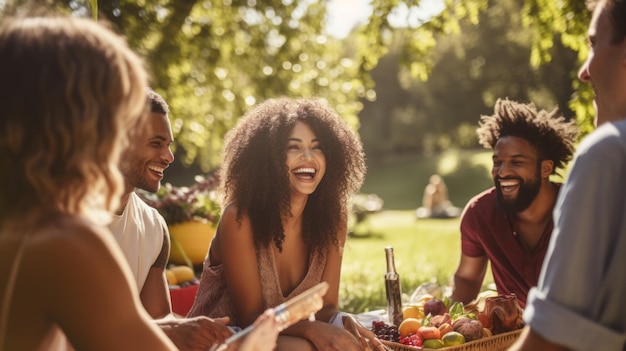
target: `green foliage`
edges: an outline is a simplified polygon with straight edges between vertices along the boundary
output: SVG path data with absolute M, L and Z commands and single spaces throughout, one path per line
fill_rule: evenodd
M 533 0 L 524 2 L 523 18 L 525 26 L 536 29 L 537 36 L 533 42 L 531 63 L 538 66 L 550 62 L 552 58 L 549 51 L 552 47 L 554 41 L 559 39 L 564 46 L 578 53 L 578 67 L 585 61 L 588 52 L 586 31 L 591 18 L 591 12 L 586 8 L 585 1 L 575 0 L 554 1 L 550 0 Z M 576 119 L 582 131 L 581 137 L 590 132 L 595 127 L 593 122 L 595 114 L 592 103 L 594 95 L 590 84 L 581 84 L 576 77 L 577 70 L 571 70 L 568 75 L 572 78 L 575 93 L 569 103 L 569 108 L 575 113 Z
M 552 60 L 538 67 L 531 65 L 533 40 L 538 37 L 537 30 L 523 26 L 522 4 L 515 0 L 502 0 L 485 7 L 487 3 L 477 2 L 469 9 L 449 9 L 416 29 L 396 28 L 393 33 L 388 54 L 380 59 L 377 67 L 371 71 L 378 99 L 374 102 L 366 102 L 360 114 L 361 126 L 360 132 L 370 159 L 383 157 L 390 153 L 434 152 L 452 147 L 467 148 L 477 147 L 475 131 L 480 115 L 492 113 L 496 99 L 503 97 L 524 101 L 533 101 L 541 108 L 551 110 L 558 105 L 566 118 L 574 118 L 574 112 L 567 109 L 573 92 L 572 75 L 578 68 L 577 55 L 558 41 L 549 50 Z M 430 33 L 436 44 L 429 52 L 419 52 L 423 47 L 412 41 L 415 37 L 424 37 L 423 33 Z M 416 78 L 414 65 L 417 61 L 423 75 L 428 74 L 428 82 Z M 451 25 L 448 29 L 443 23 Z
M 111 22 L 127 39 L 130 45 L 144 57 L 152 73 L 152 87 L 166 98 L 171 108 L 171 120 L 177 147 L 183 149 L 182 160 L 185 164 L 199 163 L 206 172 L 219 164 L 223 136 L 250 107 L 267 99 L 284 95 L 298 97 L 317 96 L 325 99 L 356 129 L 359 125 L 357 115 L 362 107 L 360 100 L 367 92 L 365 81 L 359 69 L 359 62 L 343 54 L 342 45 L 339 41 L 325 34 L 326 1 L 293 1 L 271 0 L 261 1 L 223 0 L 159 0 L 154 2 L 144 1 L 98 1 L 93 8 L 97 8 L 101 18 Z M 64 0 L 66 7 L 90 6 L 82 1 Z
M 159 189 L 156 193 L 152 193 L 139 189 L 135 192 L 153 208 L 157 209 L 169 226 L 193 220 L 207 222 L 217 225 L 220 217 L 221 209 L 215 198 L 215 190 L 219 181 L 214 175 L 204 176 L 195 176 L 195 183 L 188 187 L 177 187 L 167 183 Z
M 98 19 L 98 5 L 97 0 L 90 0 L 90 4 L 91 6 L 93 19 L 97 21 Z
M 327 1 L 297 0 L 166 0 L 146 1 L 46 0 L 77 15 L 98 15 L 99 20 L 111 22 L 135 50 L 143 56 L 152 73 L 152 85 L 171 105 L 173 131 L 183 164 L 199 163 L 205 172 L 219 165 L 223 136 L 250 107 L 268 98 L 280 96 L 319 96 L 325 98 L 356 129 L 360 128 L 359 118 L 372 119 L 359 115 L 364 105 L 378 99 L 377 103 L 389 100 L 375 85 L 370 75 L 390 53 L 401 69 L 386 74 L 396 74 L 407 92 L 405 101 L 416 101 L 412 104 L 401 103 L 394 112 L 384 105 L 378 115 L 391 118 L 390 126 L 379 128 L 378 121 L 373 128 L 387 133 L 377 137 L 392 145 L 369 145 L 372 154 L 444 149 L 460 140 L 459 146 L 472 145 L 472 139 L 467 132 L 467 125 L 475 125 L 479 112 L 488 112 L 496 98 L 504 96 L 536 101 L 546 105 L 569 106 L 585 129 L 590 129 L 593 112 L 591 105 L 592 93 L 588 84 L 576 84 L 576 70 L 586 55 L 585 34 L 590 15 L 581 0 L 445 0 L 445 10 L 430 18 L 422 18 L 407 28 L 395 28 L 388 19 L 401 7 L 414 14 L 429 0 L 371 0 L 373 11 L 368 22 L 343 42 L 327 35 L 324 28 Z M 563 47 L 579 52 L 573 66 Z M 14 0 L 7 3 L 27 3 L 33 0 Z M 534 84 L 543 77 L 544 85 Z M 429 79 L 429 85 L 417 83 Z
M 321 18 L 324 13 L 323 3 L 315 3 L 304 9 L 297 1 L 285 6 L 280 1 L 256 7 L 242 6 L 196 6 L 178 43 L 190 42 L 183 55 L 190 60 L 172 86 L 167 81 L 171 74 L 156 73 L 158 79 L 165 75 L 164 83 L 156 82 L 173 99 L 174 123 L 177 142 L 189 153 L 187 161 L 197 158 L 203 165 L 217 165 L 222 136 L 226 131 L 233 127 L 239 117 L 251 106 L 268 98 L 284 95 L 293 96 L 319 96 L 324 98 L 355 126 L 357 126 L 358 92 L 363 90 L 361 83 L 353 79 L 356 66 L 349 60 L 341 60 L 339 43 L 321 34 Z M 302 16 L 297 16 L 299 7 L 304 12 Z M 209 53 L 204 47 L 211 42 Z M 205 81 L 211 81 L 207 87 Z

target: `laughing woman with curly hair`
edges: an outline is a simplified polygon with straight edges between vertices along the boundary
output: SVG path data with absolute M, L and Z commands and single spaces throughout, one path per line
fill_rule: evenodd
M 344 330 L 328 323 L 338 312 L 338 298 L 342 252 L 347 235 L 348 200 L 361 186 L 366 170 L 362 145 L 345 121 L 332 109 L 320 100 L 279 98 L 269 100 L 253 108 L 226 136 L 220 177 L 223 213 L 204 265 L 200 287 L 190 315 L 229 316 L 233 325 L 245 328 L 264 310 L 282 303 L 323 281 L 331 285 L 324 299 L 324 307 L 316 315 L 317 321 L 301 321 L 283 331 L 278 340 L 279 349 L 357 350 L 361 348 L 357 340 Z

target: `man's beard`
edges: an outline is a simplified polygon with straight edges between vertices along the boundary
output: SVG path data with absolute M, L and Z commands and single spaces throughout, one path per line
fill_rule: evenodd
M 135 188 L 141 189 L 153 193 L 157 191 L 160 187 L 160 182 L 149 181 L 146 174 L 146 168 L 144 163 L 140 159 L 136 158 L 126 158 L 120 165 L 120 169 L 126 181 Z
M 538 166 L 536 177 L 526 182 L 521 177 L 510 177 L 504 178 L 496 177 L 495 182 L 497 199 L 496 203 L 500 209 L 509 214 L 513 214 L 521 212 L 527 209 L 537 196 L 541 187 L 541 178 L 540 169 Z M 506 199 L 504 198 L 500 184 L 500 180 L 508 180 L 512 180 L 514 179 L 519 181 L 518 195 L 512 199 Z

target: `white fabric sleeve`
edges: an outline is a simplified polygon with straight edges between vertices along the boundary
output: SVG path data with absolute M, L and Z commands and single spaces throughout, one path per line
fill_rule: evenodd
M 333 315 L 329 321 L 329 325 L 330 324 L 343 328 L 344 328 L 343 321 L 343 316 L 347 316 L 351 314 L 344 312 L 339 312 L 334 315 Z

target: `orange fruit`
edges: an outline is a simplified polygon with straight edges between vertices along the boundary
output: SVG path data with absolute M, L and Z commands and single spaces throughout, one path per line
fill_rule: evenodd
M 424 318 L 424 314 L 422 309 L 419 306 L 415 305 L 409 305 L 403 309 L 403 319 L 411 318 L 420 319 L 420 320 Z
M 445 347 L 460 345 L 464 343 L 465 343 L 465 339 L 463 335 L 460 333 L 453 331 L 445 334 L 442 338 L 443 343 Z
M 441 334 L 438 328 L 433 326 L 423 326 L 418 329 L 419 336 L 420 335 L 424 340 L 429 339 L 440 339 L 441 335 Z
M 421 326 L 421 321 L 416 318 L 405 318 L 399 326 L 398 329 L 400 336 L 407 336 L 411 334 L 416 333 Z

